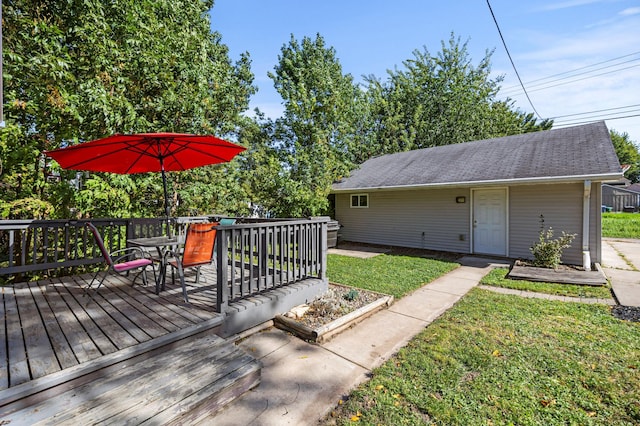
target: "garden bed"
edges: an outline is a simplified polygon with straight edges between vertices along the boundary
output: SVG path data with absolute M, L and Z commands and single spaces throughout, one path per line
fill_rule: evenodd
M 278 328 L 288 331 L 305 340 L 316 342 L 323 342 L 328 340 L 332 337 L 381 309 L 388 307 L 393 303 L 393 296 L 347 286 L 331 283 L 327 292 L 308 305 L 302 305 L 295 308 L 283 315 L 277 315 L 274 320 L 274 324 Z

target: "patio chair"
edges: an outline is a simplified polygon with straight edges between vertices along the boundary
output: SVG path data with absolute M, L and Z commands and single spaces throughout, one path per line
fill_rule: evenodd
M 151 265 L 154 275 L 154 282 L 156 278 L 155 268 L 153 264 L 153 260 L 148 253 L 137 247 L 130 247 L 114 251 L 109 253 L 106 248 L 103 240 L 96 226 L 88 221 L 85 225 L 91 232 L 107 266 L 106 270 L 99 270 L 94 276 L 89 284 L 85 289 L 84 295 L 87 295 L 96 281 L 98 281 L 98 285 L 90 296 L 91 300 L 97 292 L 107 276 L 111 273 L 115 273 L 123 275 L 127 275 L 132 271 L 139 271 L 132 281 L 132 286 L 139 275 L 142 275 L 143 284 L 147 286 L 146 268 Z M 98 276 L 103 273 L 103 277 L 98 280 Z
M 192 223 L 188 226 L 185 238 L 184 248 L 181 252 L 173 250 L 168 250 L 165 254 L 164 265 L 172 267 L 172 271 L 177 271 L 181 284 L 184 301 L 189 302 L 187 294 L 184 271 L 189 268 L 196 268 L 196 276 L 195 283 L 199 283 L 200 275 L 200 268 L 205 265 L 211 264 L 213 257 L 218 222 L 210 222 L 208 223 Z M 172 272 L 173 282 L 175 282 L 175 277 Z M 161 273 L 166 274 L 165 267 Z M 164 275 L 161 280 L 164 282 Z

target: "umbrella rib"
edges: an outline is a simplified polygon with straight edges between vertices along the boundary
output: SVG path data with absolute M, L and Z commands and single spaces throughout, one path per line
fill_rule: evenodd
M 229 161 L 224 157 L 222 157 L 198 148 L 193 145 L 199 145 L 214 146 L 225 149 L 235 149 L 232 147 L 227 146 L 223 144 L 217 144 L 205 143 L 190 141 L 182 141 L 173 139 L 173 142 L 177 144 L 178 148 L 166 154 L 164 158 L 172 157 L 175 163 L 179 164 L 181 169 L 185 170 L 189 169 L 183 166 L 183 164 L 175 155 L 187 149 L 189 149 L 197 153 L 217 160 L 220 162 L 224 162 Z
M 64 150 L 74 154 L 67 157 L 75 163 L 63 167 L 69 169 L 83 170 L 81 169 L 127 174 L 145 172 L 160 171 L 163 162 L 172 171 L 186 170 L 207 165 L 227 162 L 246 148 L 217 138 L 209 139 L 196 135 L 141 134 L 137 135 L 115 135 L 104 140 L 98 140 L 55 150 L 50 153 Z M 130 152 L 129 160 L 125 161 L 125 152 Z M 155 161 L 143 160 L 144 157 L 153 159 Z M 61 157 L 60 161 L 66 160 Z

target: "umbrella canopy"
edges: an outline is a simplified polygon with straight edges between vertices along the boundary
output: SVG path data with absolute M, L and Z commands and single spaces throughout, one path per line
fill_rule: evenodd
M 227 162 L 246 148 L 213 136 L 175 133 L 142 133 L 140 134 L 117 134 L 104 138 L 59 149 L 45 152 L 46 155 L 56 160 L 63 169 L 131 174 L 150 172 L 162 172 L 166 216 L 169 217 L 169 210 L 167 188 L 165 171 L 182 171 L 206 165 Z

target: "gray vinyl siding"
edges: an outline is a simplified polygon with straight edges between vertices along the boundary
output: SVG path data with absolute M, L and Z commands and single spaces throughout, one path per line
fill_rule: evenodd
M 531 259 L 532 255 L 529 249 L 538 239 L 541 225 L 540 220 L 540 215 L 544 215 L 544 228 L 553 228 L 555 237 L 561 236 L 562 231 L 577 234 L 570 248 L 566 249 L 562 258 L 563 263 L 582 265 L 582 208 L 584 188 L 582 183 L 570 184 L 539 185 L 531 186 L 515 186 L 510 188 L 509 195 L 509 257 Z M 592 184 L 590 224 L 590 249 L 592 262 L 600 262 L 600 235 L 601 231 L 599 199 L 601 195 L 599 182 Z
M 341 225 L 340 236 L 342 241 L 362 242 L 385 245 L 428 249 L 464 253 L 469 253 L 470 249 L 469 227 L 470 207 L 470 189 L 435 189 L 431 190 L 379 191 L 369 192 L 369 208 L 350 208 L 350 193 L 336 194 L 336 218 Z M 456 203 L 456 197 L 466 196 L 466 203 Z M 359 195 L 367 191 L 357 191 Z
M 341 241 L 347 241 L 465 253 L 470 253 L 470 225 L 471 189 L 430 189 L 424 190 L 353 192 L 360 194 L 365 193 L 369 194 L 369 208 L 350 208 L 350 193 L 336 193 L 336 218 L 342 227 L 340 231 Z M 508 190 L 509 211 L 508 216 L 508 257 L 528 259 L 532 257 L 529 248 L 538 238 L 540 227 L 540 214 L 544 215 L 544 226 L 553 228 L 557 237 L 564 231 L 578 234 L 571 247 L 564 252 L 563 263 L 582 265 L 582 219 L 583 183 L 511 186 Z M 591 262 L 601 262 L 601 204 L 602 198 L 601 183 L 593 182 L 591 191 L 590 240 Z M 455 203 L 458 196 L 466 197 L 466 203 Z

